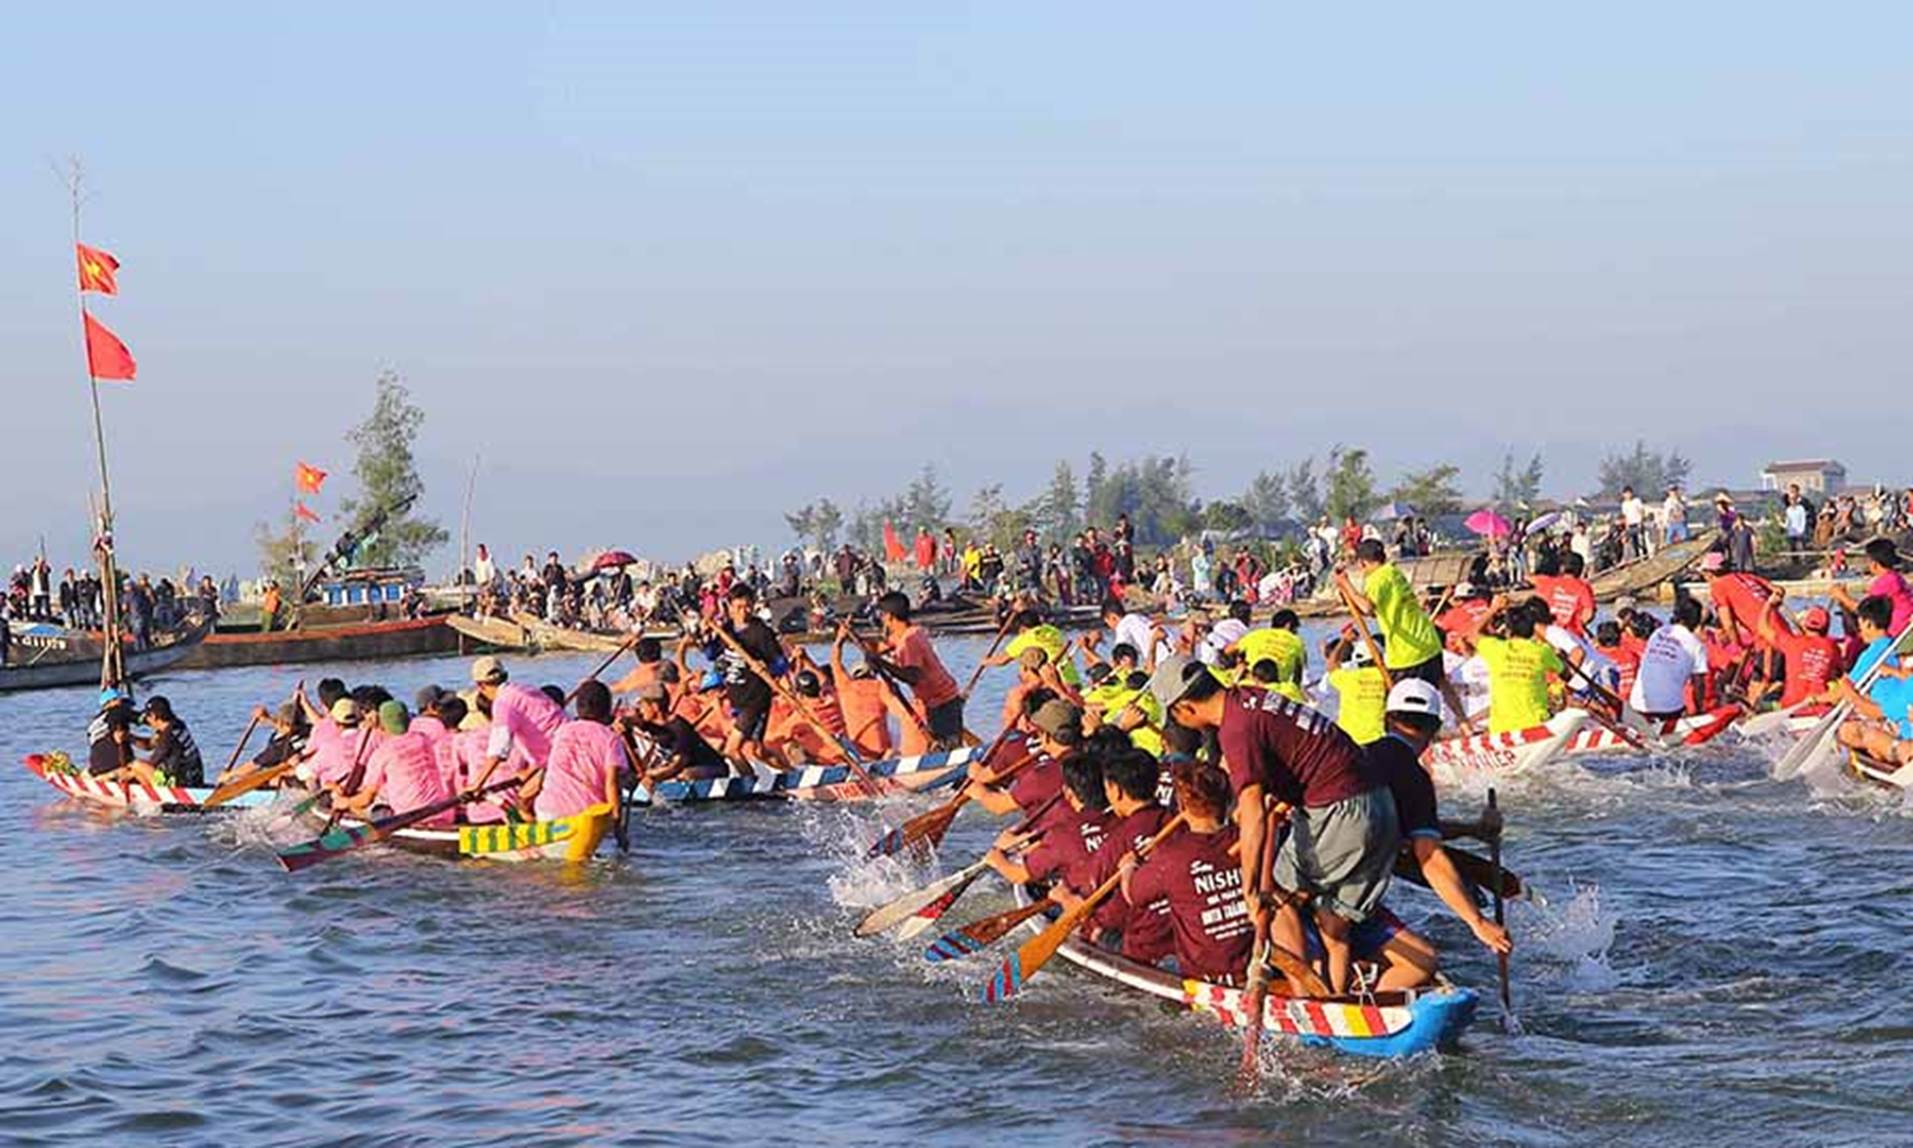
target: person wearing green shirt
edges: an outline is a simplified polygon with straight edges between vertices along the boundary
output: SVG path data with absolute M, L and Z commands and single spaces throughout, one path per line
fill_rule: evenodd
M 1042 622 L 1040 615 L 1034 609 L 1024 609 L 1016 615 L 1014 626 L 1018 633 L 1000 652 L 983 662 L 984 667 L 1002 666 L 1018 660 L 1025 650 L 1034 648 L 1043 650 L 1050 664 L 1056 667 L 1063 681 L 1074 689 L 1080 689 L 1081 679 L 1074 659 L 1067 656 L 1068 641 L 1056 626 Z
M 1273 661 L 1277 671 L 1276 678 L 1268 685 L 1271 690 L 1305 705 L 1308 699 L 1301 685 L 1306 672 L 1307 653 L 1305 644 L 1298 634 L 1300 618 L 1292 609 L 1282 609 L 1272 616 L 1269 627 L 1248 631 L 1229 648 L 1229 652 L 1241 655 L 1242 664 L 1252 671 L 1263 661 Z
M 1339 697 L 1336 723 L 1357 745 L 1367 745 L 1380 739 L 1387 732 L 1385 715 L 1389 684 L 1380 667 L 1375 666 L 1365 644 L 1358 641 L 1352 626 L 1346 628 L 1340 641 L 1333 644 L 1328 651 L 1326 681 Z
M 1443 642 L 1441 632 L 1431 620 L 1401 569 L 1388 561 L 1384 545 L 1378 539 L 1365 539 L 1356 546 L 1355 564 L 1363 579 L 1359 589 L 1344 568 L 1336 571 L 1335 580 L 1357 614 L 1375 616 L 1387 641 L 1383 664 L 1390 682 L 1417 677 L 1436 686 L 1464 731 L 1474 732 L 1459 697 L 1445 671 L 1442 654 Z

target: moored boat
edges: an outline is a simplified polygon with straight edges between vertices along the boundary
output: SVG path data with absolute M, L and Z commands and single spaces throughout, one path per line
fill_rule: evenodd
M 1475 775 L 1499 779 L 1530 772 L 1558 756 L 1581 729 L 1589 715 L 1583 710 L 1565 709 L 1545 724 L 1518 731 L 1443 738 L 1430 745 L 1423 759 L 1433 776 L 1438 780 L 1453 784 Z
M 39 645 L 32 654 L 22 655 L 21 647 L 16 647 L 15 663 L 0 667 L 0 692 L 92 685 L 97 686 L 100 680 L 101 641 L 98 636 L 78 631 L 63 631 L 68 635 L 80 635 L 80 640 L 60 638 L 61 646 Z M 122 655 L 127 678 L 136 679 L 170 668 L 180 667 L 210 636 L 212 624 L 203 622 L 159 637 L 152 646 L 144 650 L 125 649 Z
M 279 631 L 215 633 L 177 663 L 176 668 L 191 669 L 390 659 L 458 653 L 460 634 L 446 625 L 445 615 L 418 618 Z
M 1375 993 L 1371 996 L 1304 999 L 1269 993 L 1264 1004 L 1263 1027 L 1270 1034 L 1289 1037 L 1305 1045 L 1330 1048 L 1343 1053 L 1380 1058 L 1397 1058 L 1453 1046 L 1474 1018 L 1480 998 L 1470 989 L 1443 985 L 1424 989 Z M 1057 954 L 1085 971 L 1182 1008 L 1210 1016 L 1233 1028 L 1245 1027 L 1248 1017 L 1241 989 L 1177 976 L 1165 970 L 1131 961 L 1073 936 L 1063 943 Z M 1039 917 L 1025 924 L 1033 932 L 1041 932 L 1049 920 Z M 1029 904 L 1028 892 L 1020 888 L 1015 891 L 1019 905 Z

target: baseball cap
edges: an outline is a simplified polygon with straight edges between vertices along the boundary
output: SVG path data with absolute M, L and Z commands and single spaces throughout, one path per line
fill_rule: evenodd
M 1375 664 L 1366 644 L 1357 642 L 1351 649 L 1347 658 L 1347 664 L 1353 668 L 1360 668 L 1369 667 Z
M 446 691 L 435 684 L 429 684 L 420 688 L 415 694 L 415 709 L 422 713 L 433 708 Z
M 474 660 L 471 669 L 471 679 L 476 684 L 493 684 L 505 681 L 507 674 L 500 660 L 494 656 L 486 655 Z
M 104 709 L 129 699 L 125 692 L 116 688 L 109 687 L 102 690 L 99 696 L 99 708 Z
M 1196 675 L 1207 672 L 1206 667 L 1181 655 L 1171 655 L 1159 661 L 1149 681 L 1148 689 L 1165 712 L 1182 699 L 1197 679 Z
M 358 717 L 358 711 L 356 703 L 351 698 L 340 698 L 333 706 L 330 712 L 330 717 L 336 722 L 342 724 L 356 724 Z
M 1726 561 L 1725 556 L 1717 551 L 1710 551 L 1701 560 L 1700 567 L 1703 572 L 1717 572 L 1723 569 Z
M 1829 611 L 1825 607 L 1813 606 L 1804 611 L 1801 617 L 1801 623 L 1805 629 L 1819 633 L 1824 633 L 1830 628 L 1831 618 Z
M 1433 684 L 1418 678 L 1408 678 L 1397 682 L 1390 691 L 1386 703 L 1387 713 L 1418 714 L 1431 716 L 1439 720 L 1443 712 L 1442 701 L 1438 690 Z
M 1082 714 L 1077 707 L 1059 699 L 1053 699 L 1044 703 L 1031 717 L 1031 723 L 1042 732 L 1057 738 L 1067 730 L 1080 734 Z
M 404 704 L 396 700 L 383 702 L 378 711 L 380 724 L 387 733 L 400 734 L 406 732 L 409 724 L 409 714 Z

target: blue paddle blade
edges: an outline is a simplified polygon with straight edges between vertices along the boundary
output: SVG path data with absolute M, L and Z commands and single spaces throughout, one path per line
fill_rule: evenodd
M 1020 954 L 1014 954 L 1006 960 L 983 990 L 982 998 L 985 1003 L 998 1003 L 1008 999 L 1020 992 L 1023 982 L 1023 973 L 1021 965 Z
M 960 959 L 981 951 L 986 947 L 973 939 L 961 930 L 957 930 L 942 936 L 926 948 L 924 955 L 926 960 L 933 963 Z
M 891 829 L 885 833 L 870 847 L 865 856 L 866 861 L 881 856 L 891 856 L 901 851 L 904 846 L 904 835 L 901 829 Z

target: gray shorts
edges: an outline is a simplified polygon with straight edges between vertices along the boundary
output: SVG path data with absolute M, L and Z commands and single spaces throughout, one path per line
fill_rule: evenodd
M 1317 904 L 1354 924 L 1364 921 L 1379 906 L 1391 881 L 1400 841 L 1398 815 L 1390 789 L 1381 786 L 1324 807 L 1307 807 L 1291 818 L 1290 829 L 1275 859 L 1274 878 L 1285 889 L 1310 891 Z

